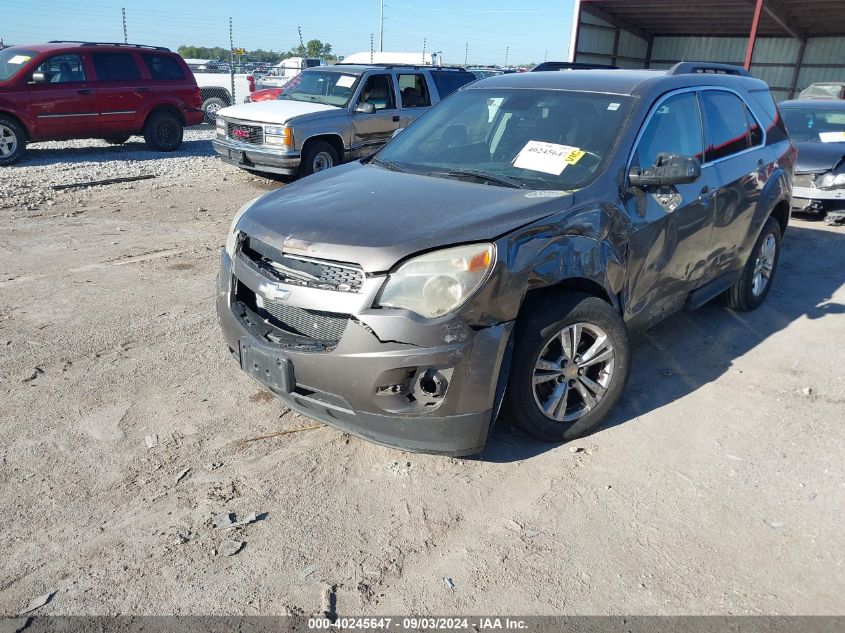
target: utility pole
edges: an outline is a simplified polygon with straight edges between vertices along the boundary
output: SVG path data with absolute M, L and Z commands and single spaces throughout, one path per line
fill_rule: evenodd
M 124 38 L 124 43 L 127 44 L 128 42 L 127 21 L 126 18 L 126 11 L 125 7 L 123 8 L 122 9 L 122 18 Z
M 374 58 L 374 36 L 371 32 L 370 45 L 370 62 L 372 65 Z
M 509 51 L 509 47 L 510 46 L 506 47 L 505 61 L 504 66 L 507 67 L 508 61 Z
M 423 44 L 422 63 L 424 66 L 426 63 L 426 52 L 425 54 L 426 48 L 427 38 L 424 38 Z
M 301 27 L 298 26 L 298 30 L 300 43 L 302 54 L 304 57 L 306 53 L 302 34 Z
M 380 5 L 380 38 L 379 51 L 383 52 L 384 27 L 384 0 L 381 0 Z
M 547 60 L 548 55 L 548 51 L 546 49 L 544 56 L 544 60 L 542 61 L 546 62 Z
M 465 50 L 465 61 L 464 66 L 466 67 L 468 64 L 468 43 L 466 43 Z
M 237 103 L 235 92 L 234 67 L 235 62 L 234 59 L 234 50 L 233 27 L 233 20 L 231 16 L 229 18 L 230 53 L 231 51 L 230 60 L 230 72 L 231 94 L 232 95 L 231 104 L 233 105 Z

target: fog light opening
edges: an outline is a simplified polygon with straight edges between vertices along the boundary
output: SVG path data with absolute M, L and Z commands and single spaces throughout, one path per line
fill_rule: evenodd
M 437 370 L 433 368 L 428 368 L 419 380 L 419 387 L 423 394 L 431 398 L 441 398 L 445 393 L 448 384 L 446 378 Z

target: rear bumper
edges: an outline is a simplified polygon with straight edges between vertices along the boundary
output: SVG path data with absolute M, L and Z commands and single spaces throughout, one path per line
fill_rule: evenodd
M 364 309 L 351 317 L 337 346 L 331 351 L 302 351 L 274 343 L 262 334 L 263 320 L 233 297 L 236 284 L 244 284 L 257 293 L 262 292 L 262 280 L 250 279 L 240 264 L 235 277 L 231 260 L 224 252 L 217 284 L 217 316 L 229 350 L 241 366 L 255 355 L 283 364 L 289 377 L 281 382 L 261 379 L 262 372 L 247 372 L 295 411 L 375 443 L 410 451 L 452 455 L 469 455 L 483 449 L 491 427 L 499 389 L 500 368 L 513 323 L 507 323 L 475 331 L 456 315 L 433 322 L 403 310 Z M 420 395 L 422 372 L 432 369 L 445 380 L 444 394 L 430 403 L 407 395 Z M 397 393 L 384 389 L 389 385 L 404 385 Z
M 244 169 L 287 175 L 297 175 L 301 158 L 299 151 L 274 150 L 243 143 L 234 142 L 227 139 L 214 139 L 212 143 L 213 147 L 223 160 L 228 163 Z
M 205 121 L 205 114 L 204 110 L 192 108 L 184 112 L 185 122 L 186 126 L 193 126 L 201 124 Z

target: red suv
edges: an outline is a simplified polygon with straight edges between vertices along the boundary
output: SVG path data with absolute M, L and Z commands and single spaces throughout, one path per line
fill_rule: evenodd
M 113 144 L 122 144 L 133 134 L 143 134 L 148 146 L 159 151 L 174 151 L 181 146 L 184 127 L 201 123 L 205 114 L 200 109 L 200 93 L 193 75 L 181 57 L 165 48 L 139 45 L 74 42 L 51 42 L 47 44 L 16 46 L 0 50 L 0 166 L 14 164 L 25 152 L 27 142 L 79 138 L 102 138 Z

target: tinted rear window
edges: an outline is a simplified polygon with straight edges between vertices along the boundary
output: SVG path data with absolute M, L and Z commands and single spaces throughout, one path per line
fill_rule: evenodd
M 181 80 L 185 79 L 183 70 L 180 64 L 171 56 L 150 54 L 144 54 L 143 58 L 153 80 Z
M 109 52 L 94 52 L 92 56 L 97 75 L 98 81 L 131 81 L 140 79 L 140 73 L 131 54 L 127 53 Z
M 705 125 L 705 136 L 706 140 L 705 161 L 709 162 L 728 157 L 749 148 L 749 132 L 744 103 L 733 93 L 722 91 L 708 90 L 701 93 Z
M 476 77 L 472 73 L 468 72 L 440 71 L 431 71 L 431 75 L 441 99 L 442 99 L 470 82 L 475 81 Z

